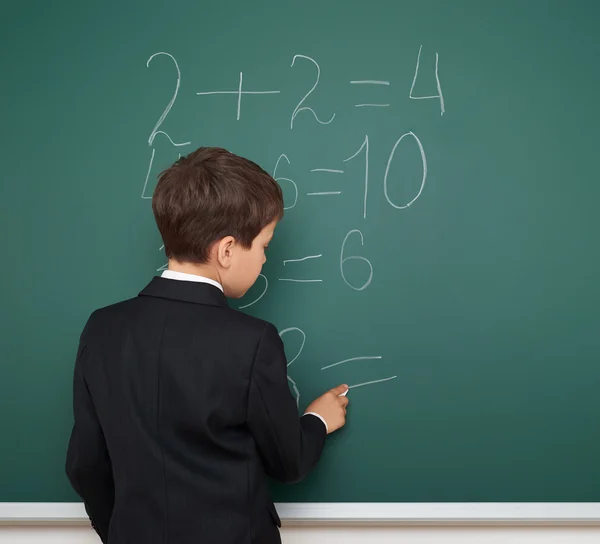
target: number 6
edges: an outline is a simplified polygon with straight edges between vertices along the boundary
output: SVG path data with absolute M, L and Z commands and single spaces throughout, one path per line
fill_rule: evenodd
M 294 189 L 295 193 L 294 201 L 292 205 L 285 207 L 284 205 L 284 210 L 290 209 L 296 206 L 298 198 L 298 188 L 296 183 L 292 180 L 288 178 L 284 177 L 277 177 L 277 169 L 281 160 L 281 159 L 285 159 L 288 164 L 291 164 L 289 159 L 286 154 L 281 154 L 276 163 L 273 175 L 273 177 L 277 182 L 282 181 L 287 181 L 291 183 Z
M 344 239 L 341 250 L 340 259 L 340 269 L 341 275 L 346 284 L 354 290 L 361 291 L 367 288 L 372 281 L 373 273 L 373 267 L 369 260 L 361 256 L 352 256 L 344 257 L 345 246 L 348 239 L 352 234 L 356 233 L 360 235 L 361 245 L 364 245 L 364 240 L 362 232 L 357 229 L 349 231 Z M 350 260 L 359 260 L 365 262 L 369 267 L 369 279 L 360 287 L 356 287 L 347 280 L 344 273 L 344 264 Z

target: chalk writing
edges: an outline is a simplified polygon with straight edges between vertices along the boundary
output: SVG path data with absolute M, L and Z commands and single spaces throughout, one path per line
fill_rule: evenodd
M 145 179 L 145 181 L 142 192 L 141 197 L 143 199 L 150 199 L 152 198 L 151 194 L 150 196 L 146 195 L 146 190 L 150 176 L 154 160 L 155 154 L 155 148 L 152 148 L 151 156 Z
M 303 279 L 283 278 L 278 278 L 279 281 L 289 282 L 302 283 L 319 283 L 324 281 L 321 279 Z
M 288 367 L 297 360 L 301 353 L 304 347 L 306 340 L 306 334 L 300 329 L 296 327 L 290 327 L 279 332 L 281 338 L 285 334 L 294 331 L 298 332 L 302 335 L 302 340 L 301 345 L 297 353 L 287 364 Z
M 243 72 L 240 72 L 239 77 L 239 81 L 237 90 L 228 90 L 206 91 L 197 92 L 196 95 L 200 96 L 217 95 L 237 95 L 237 110 L 236 119 L 239 120 L 241 113 L 241 108 L 242 96 L 247 95 L 266 95 L 279 94 L 280 90 L 247 91 L 243 90 Z
M 348 385 L 349 389 L 352 389 L 365 386 L 377 384 L 389 381 L 397 378 L 397 376 L 392 376 L 387 378 L 370 381 L 352 385 Z
M 343 170 L 335 169 L 317 168 L 313 168 L 315 169 L 311 169 L 311 172 L 322 172 L 339 174 L 343 174 L 344 172 Z
M 294 194 L 295 194 L 293 203 L 289 206 L 284 206 L 284 210 L 290 209 L 296 206 L 298 198 L 298 188 L 296 184 L 292 179 L 285 177 L 277 177 L 277 170 L 279 166 L 281 160 L 285 159 L 289 166 L 291 164 L 289 159 L 286 154 L 281 154 L 278 159 L 275 166 L 273 174 L 274 179 L 279 182 L 284 181 L 291 183 L 294 190 Z
M 164 264 L 155 271 L 160 272 L 161 272 L 168 269 L 168 262 Z M 164 248 L 165 247 L 164 244 L 159 248 L 159 251 L 162 251 Z
M 148 138 L 148 145 L 152 146 L 157 135 L 163 135 L 174 147 L 180 147 L 190 145 L 191 141 L 175 143 L 170 135 L 162 130 L 159 130 L 173 106 L 177 98 L 181 82 L 181 72 L 178 64 L 174 56 L 169 53 L 160 51 L 150 56 L 145 64 L 148 68 L 151 62 L 158 56 L 163 55 L 170 59 L 173 63 L 177 73 L 175 89 L 170 101 L 165 108 L 155 125 Z M 151 199 L 153 195 L 147 195 L 146 192 L 156 154 L 156 150 L 153 146 L 141 195 L 141 199 Z
M 146 64 L 148 68 L 151 61 L 156 57 L 160 55 L 165 55 L 173 61 L 177 72 L 176 84 L 174 93 L 170 101 L 159 118 L 148 139 L 148 144 L 152 145 L 157 134 L 164 134 L 174 146 L 183 146 L 191 144 L 191 142 L 175 143 L 167 133 L 158 130 L 166 118 L 174 104 L 179 91 L 181 79 L 181 72 L 178 64 L 175 58 L 170 54 L 166 52 L 157 52 L 149 57 Z
M 403 134 L 396 142 L 389 156 L 386 167 L 384 177 L 384 194 L 386 199 L 390 205 L 397 209 L 405 209 L 412 205 L 420 196 L 424 188 L 427 177 L 427 164 L 425 152 L 420 140 L 411 130 L 410 132 Z M 388 194 L 388 178 L 390 167 L 394 158 L 395 151 L 403 139 L 408 136 L 411 136 L 416 142 L 420 152 L 422 163 L 423 173 L 419 191 L 415 197 L 405 205 L 397 205 L 392 202 Z
M 296 332 L 300 334 L 302 338 L 300 347 L 297 352 L 295 356 L 288 361 L 287 365 L 288 367 L 297 360 L 301 353 L 304 347 L 306 340 L 306 334 L 300 329 L 296 327 L 290 327 L 280 331 L 279 334 L 283 341 L 283 336 L 292 332 Z M 294 393 L 296 401 L 297 407 L 299 407 L 300 396 L 300 392 L 296 383 L 288 374 L 287 378 L 290 383 Z
M 389 81 L 377 80 L 354 80 L 349 83 L 354 84 L 359 84 L 378 85 L 382 85 L 389 86 L 390 82 Z
M 289 327 L 280 331 L 279 336 L 285 344 L 284 336 L 295 333 L 300 335 L 300 344 L 293 357 L 288 357 L 287 367 L 289 367 L 299 358 L 303 351 L 307 340 L 307 335 L 303 330 L 297 327 Z M 340 365 L 357 361 L 375 360 L 379 360 L 383 358 L 382 356 L 359 356 L 350 358 L 322 367 L 321 370 L 326 370 Z M 385 377 L 387 378 L 373 380 L 356 384 L 349 385 L 349 389 L 382 383 L 397 378 L 397 376 Z M 287 379 L 292 390 L 298 409 L 301 395 L 296 381 L 288 374 Z
M 370 284 L 373 277 L 373 267 L 369 260 L 361 256 L 352 256 L 344 257 L 345 251 L 345 247 L 349 237 L 353 234 L 358 234 L 360 237 L 361 245 L 364 245 L 364 240 L 362 232 L 357 229 L 349 231 L 344 239 L 340 254 L 340 272 L 343 279 L 346 284 L 354 290 L 361 291 L 367 288 Z M 344 270 L 345 263 L 352 260 L 364 262 L 369 266 L 369 277 L 363 284 L 358 287 L 352 284 L 346 277 Z
M 346 139 L 354 143 L 339 156 L 320 157 L 323 162 L 300 172 L 295 158 L 293 166 L 287 153 L 279 153 L 272 175 L 285 191 L 284 211 L 294 209 L 301 199 L 309 207 L 321 196 L 318 209 L 326 209 L 328 205 L 343 205 L 349 191 L 360 192 L 363 220 L 373 220 L 368 201 L 381 190 L 386 203 L 396 210 L 404 210 L 412 206 L 423 194 L 428 178 L 427 158 L 423 144 L 416 133 L 406 127 L 393 136 L 397 138 L 394 144 L 377 141 L 377 133 L 369 129 L 358 146 L 360 139 L 350 133 Z M 175 68 L 174 87 L 169 99 L 148 137 L 149 157 L 141 198 L 151 200 L 153 171 L 162 166 L 163 145 L 173 155 L 192 142 L 171 136 L 172 128 L 165 126 L 177 100 L 181 100 L 181 70 L 175 56 L 160 50 L 147 59 L 146 66 L 159 64 L 158 58 L 168 59 L 169 69 Z M 281 120 L 283 130 L 288 125 L 291 131 L 307 117 L 314 130 L 333 123 L 337 112 L 331 111 L 325 114 L 314 104 L 324 88 L 321 78 L 321 67 L 315 59 L 303 54 L 294 54 L 290 66 L 294 75 L 307 69 L 309 79 L 295 97 L 292 90 L 288 113 Z M 370 253 L 362 230 L 342 227 L 346 233 L 340 246 L 335 245 L 339 248 L 339 276 L 337 276 L 337 248 L 333 254 L 333 279 L 360 293 L 371 285 L 374 277 L 374 265 L 365 255 Z M 406 86 L 410 80 L 408 100 L 404 94 L 403 100 L 416 106 L 413 100 L 438 100 L 441 116 L 445 115 L 445 103 L 439 71 L 439 53 L 435 51 L 435 64 L 429 85 L 426 80 L 428 62 L 433 65 L 433 56 L 428 59 L 420 45 L 413 74 L 407 74 Z M 283 291 L 291 289 L 311 289 L 310 284 L 322 284 L 326 290 L 333 282 L 330 277 L 320 273 L 295 274 L 299 267 L 322 264 L 323 253 L 307 254 L 279 260 L 285 272 L 275 275 Z M 345 79 L 346 88 L 353 93 L 374 93 L 369 96 L 352 100 L 346 107 L 352 111 L 366 110 L 353 114 L 362 120 L 369 114 L 368 109 L 389 109 L 394 101 L 390 94 L 380 101 L 375 93 L 390 93 L 391 82 L 385 78 Z M 219 95 L 231 97 L 237 121 L 241 120 L 242 104 L 249 97 L 281 95 L 284 100 L 286 90 L 247 88 L 245 73 L 239 70 L 239 78 L 229 88 L 205 89 L 191 93 L 203 100 L 218 100 Z M 416 145 L 422 168 L 418 189 L 401 199 L 396 191 L 404 184 L 402 154 L 415 152 L 411 139 Z M 320 365 L 320 371 L 344 372 L 351 364 L 370 372 L 379 368 L 383 355 L 359 355 Z M 279 331 L 282 341 L 298 342 L 287 367 L 300 360 L 307 341 L 306 333 L 296 326 Z M 267 275 L 261 273 L 252 292 L 240 301 L 239 311 L 251 308 L 264 298 L 269 290 Z M 399 377 L 395 375 L 349 385 L 353 389 L 388 382 Z M 299 407 L 300 389 L 296 380 L 288 375 L 288 384 Z M 375 179 L 372 172 L 371 151 L 388 158 L 383 164 L 375 164 Z M 303 185 L 301 176 L 310 171 L 311 188 Z M 324 185 L 332 181 L 351 180 L 343 185 Z M 432 87 L 435 76 L 435 91 L 423 92 L 423 88 Z M 160 272 L 168 268 L 167 262 L 155 271 Z M 355 183 L 350 177 L 357 172 L 359 177 Z M 362 249 L 352 250 L 359 242 Z M 388 119 L 384 111 L 379 119 Z M 384 170 L 382 181 L 378 169 Z M 305 136 L 302 132 L 290 136 Z M 313 288 L 322 294 L 323 289 Z
M 436 51 L 435 58 L 435 74 L 437 89 L 438 94 L 429 96 L 413 96 L 413 92 L 418 75 L 419 71 L 421 53 L 422 49 L 422 45 L 421 44 L 417 57 L 417 61 L 414 75 L 409 94 L 409 98 L 416 100 L 435 99 L 439 99 L 440 105 L 441 115 L 444 116 L 445 108 L 444 99 L 438 73 L 439 56 Z
M 349 83 L 356 85 L 364 85 L 387 86 L 391 85 L 389 81 L 381 80 L 354 80 Z M 361 108 L 372 107 L 379 108 L 384 107 L 388 107 L 391 105 L 388 103 L 360 103 L 355 105 L 356 108 Z
M 266 293 L 268 289 L 268 281 L 267 277 L 263 274 L 259 274 L 259 278 L 263 279 L 265 284 L 263 290 L 259 296 L 256 299 L 249 303 L 239 307 L 240 310 L 245 309 L 255 304 L 263 298 Z
M 368 135 L 365 135 L 365 138 L 362 144 L 356 153 L 349 157 L 342 162 L 346 162 L 350 161 L 359 155 L 364 148 L 365 150 L 365 165 L 364 188 L 363 211 L 363 216 L 366 220 L 367 214 L 368 185 L 369 177 L 369 139 Z
M 322 253 L 318 255 L 312 255 L 297 259 L 291 259 L 285 260 L 283 261 L 284 267 L 287 263 L 300 262 L 301 262 L 312 259 L 316 259 L 322 257 Z
M 312 107 L 304 106 L 303 105 L 306 100 L 314 91 L 319 84 L 320 74 L 320 68 L 317 62 L 313 59 L 304 55 L 294 55 L 291 66 L 293 67 L 297 59 L 304 59 L 313 63 L 317 70 L 316 79 L 312 87 L 300 101 L 297 105 L 292 114 L 290 125 L 291 130 L 294 128 L 294 120 L 299 113 L 303 111 L 308 111 L 312 113 L 317 122 L 323 125 L 327 125 L 331 123 L 335 117 L 335 112 L 328 121 L 321 121 Z
M 322 366 L 321 370 L 324 370 L 340 365 L 355 361 L 364 360 L 375 360 L 382 359 L 382 356 L 359 356 L 361 357 L 356 357 L 348 359 L 343 360 L 323 367 Z

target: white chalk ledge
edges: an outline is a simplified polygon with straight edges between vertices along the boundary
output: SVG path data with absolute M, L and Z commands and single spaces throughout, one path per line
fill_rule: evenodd
M 525 524 L 542 525 L 600 525 L 600 503 L 281 503 L 276 506 L 284 525 L 308 524 L 347 525 L 355 524 L 400 525 L 447 525 L 451 524 L 472 525 L 521 525 Z M 89 522 L 82 503 L 0 503 L 0 523 L 4 525 L 45 524 L 84 524 Z

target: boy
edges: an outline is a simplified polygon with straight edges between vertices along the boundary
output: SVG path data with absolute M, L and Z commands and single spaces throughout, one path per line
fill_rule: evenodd
M 254 284 L 266 259 L 265 251 L 283 212 L 282 192 L 276 181 L 255 163 L 218 148 L 200 148 L 161 173 L 151 204 L 169 259 L 169 269 L 149 283 L 137 297 L 93 312 L 82 333 L 74 371 L 74 425 L 68 449 L 66 467 L 71 484 L 82 499 L 93 526 L 104 544 L 280 544 L 280 521 L 269 494 L 266 475 L 287 483 L 299 481 L 317 464 L 327 435 L 345 425 L 347 385 L 336 387 L 312 403 L 301 418 L 288 386 L 283 345 L 273 325 L 229 308 L 225 297 L 239 298 Z

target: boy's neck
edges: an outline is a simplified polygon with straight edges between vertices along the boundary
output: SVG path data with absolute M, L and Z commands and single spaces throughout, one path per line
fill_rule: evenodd
M 169 260 L 168 269 L 176 272 L 180 272 L 204 277 L 219 282 L 221 281 L 217 272 L 214 267 L 209 264 L 181 263 L 173 260 Z

